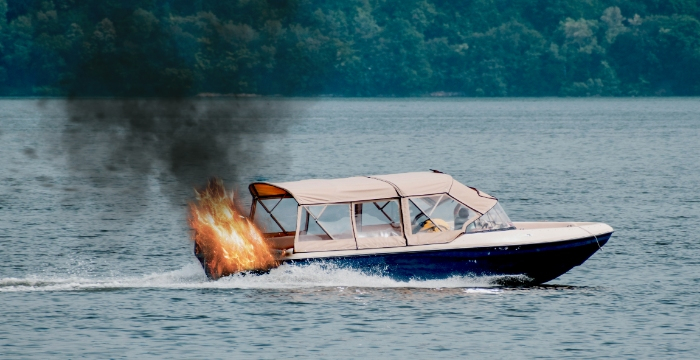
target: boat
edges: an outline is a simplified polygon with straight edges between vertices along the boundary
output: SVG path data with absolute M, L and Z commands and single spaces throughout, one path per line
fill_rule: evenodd
M 277 260 L 282 264 L 302 265 L 319 263 L 386 276 L 400 281 L 442 279 L 458 276 L 493 276 L 506 282 L 514 281 L 530 285 L 541 284 L 552 280 L 583 263 L 609 241 L 614 229 L 607 224 L 594 222 L 512 222 L 496 197 L 457 181 L 450 175 L 435 170 L 428 172 L 418 172 L 333 179 L 314 179 L 290 182 L 254 182 L 249 185 L 252 200 L 249 218 L 255 223 L 277 255 Z

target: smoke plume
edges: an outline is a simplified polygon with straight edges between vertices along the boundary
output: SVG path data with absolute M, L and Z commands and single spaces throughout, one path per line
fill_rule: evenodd
M 64 108 L 68 123 L 61 135 L 61 149 L 67 153 L 69 168 L 109 194 L 139 191 L 152 179 L 157 179 L 161 190 L 178 202 L 192 196 L 192 189 L 206 182 L 209 177 L 218 176 L 230 184 L 255 175 L 255 168 L 262 168 L 285 153 L 278 142 L 268 147 L 271 133 L 279 141 L 290 124 L 285 118 L 289 102 L 236 96 L 200 97 L 197 93 L 213 92 L 227 94 L 256 92 L 247 80 L 257 76 L 268 76 L 263 56 L 274 56 L 275 33 L 258 33 L 246 24 L 238 25 L 235 20 L 223 20 L 209 10 L 186 16 L 168 15 L 168 2 L 155 2 L 152 9 L 122 8 L 113 11 L 106 8 L 94 15 L 89 7 L 84 10 L 98 21 L 89 29 L 73 24 L 70 37 L 75 54 L 66 61 L 72 67 L 57 85 L 61 93 L 68 95 Z M 266 18 L 280 12 L 269 12 L 264 9 L 287 9 L 286 5 L 272 2 L 259 9 L 236 3 L 242 15 L 248 14 L 260 24 L 266 24 Z M 258 65 L 245 65 L 247 60 Z M 231 15 L 223 11 L 220 16 Z
M 193 187 L 203 183 L 211 176 L 217 176 L 233 183 L 253 174 L 245 173 L 281 156 L 282 148 L 272 149 L 265 144 L 272 136 L 283 137 L 289 123 L 284 118 L 286 104 L 282 101 L 226 98 L 214 99 L 181 98 L 165 99 L 136 99 L 71 99 L 64 104 L 70 121 L 61 136 L 62 147 L 67 152 L 69 168 L 106 190 L 108 194 L 141 191 L 149 177 L 158 179 L 162 190 L 173 200 L 182 200 L 183 195 L 191 196 Z

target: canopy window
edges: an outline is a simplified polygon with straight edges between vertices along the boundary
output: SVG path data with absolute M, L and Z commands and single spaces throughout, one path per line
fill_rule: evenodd
M 296 231 L 296 222 L 297 202 L 292 198 L 286 198 L 280 197 L 278 198 L 271 198 L 257 199 L 256 209 L 253 218 L 255 224 L 266 234 L 294 235 Z
M 355 231 L 358 249 L 402 246 L 406 245 L 401 218 L 401 212 L 399 199 L 389 199 L 387 200 L 376 200 L 365 202 L 353 203 Z
M 323 205 L 309 205 L 300 207 L 299 212 L 299 230 L 298 239 L 295 245 L 295 251 L 314 251 L 337 250 L 356 249 L 356 245 L 352 225 L 350 204 L 327 204 Z
M 480 215 L 446 194 L 426 196 L 410 197 L 407 200 L 409 211 L 410 234 L 408 237 L 408 244 L 413 245 L 437 243 L 445 242 L 445 239 L 449 238 L 453 239 L 464 231 L 465 225 L 469 223 Z
M 298 205 L 295 199 L 290 197 L 256 198 L 251 213 L 251 215 L 254 223 L 263 233 L 266 238 L 273 248 L 284 249 L 293 247 L 297 224 L 296 218 Z

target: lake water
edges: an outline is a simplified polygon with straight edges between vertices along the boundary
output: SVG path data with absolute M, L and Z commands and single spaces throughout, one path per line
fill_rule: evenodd
M 697 358 L 700 353 L 700 113 L 699 98 L 655 98 L 649 99 L 484 99 L 274 100 L 285 105 L 288 131 L 263 138 L 271 157 L 260 164 L 245 164 L 244 180 L 288 181 L 313 177 L 325 178 L 438 169 L 453 175 L 456 179 L 498 197 L 512 220 L 601 221 L 616 228 L 610 243 L 585 263 L 542 287 L 506 288 L 490 284 L 487 278 L 453 278 L 449 280 L 400 282 L 341 269 L 280 267 L 267 274 L 208 281 L 193 256 L 186 219 L 186 204 L 192 193 L 167 194 L 167 176 L 147 176 L 140 189 L 120 197 L 69 168 L 59 140 L 66 123 L 60 101 L 0 100 L 0 358 L 23 358 L 395 358 Z

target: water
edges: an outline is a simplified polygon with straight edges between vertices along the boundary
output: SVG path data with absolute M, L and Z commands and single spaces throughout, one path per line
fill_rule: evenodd
M 286 357 L 357 358 L 454 358 L 460 356 L 483 358 L 696 358 L 699 352 L 700 298 L 700 191 L 700 98 L 664 99 L 522 99 L 488 100 L 441 99 L 337 100 L 284 100 L 292 126 L 287 134 L 267 138 L 270 161 L 246 166 L 248 180 L 266 179 L 279 181 L 438 169 L 498 197 L 513 220 L 603 221 L 617 229 L 609 244 L 584 264 L 542 287 L 506 288 L 493 285 L 492 279 L 463 277 L 437 281 L 398 282 L 379 276 L 328 267 L 281 267 L 261 276 L 237 276 L 208 282 L 192 255 L 185 221 L 187 192 L 177 202 L 161 192 L 163 176 L 150 176 L 143 188 L 124 196 L 68 170 L 58 139 L 65 123 L 59 101 L 0 100 L 0 357 L 9 358 L 273 358 Z

